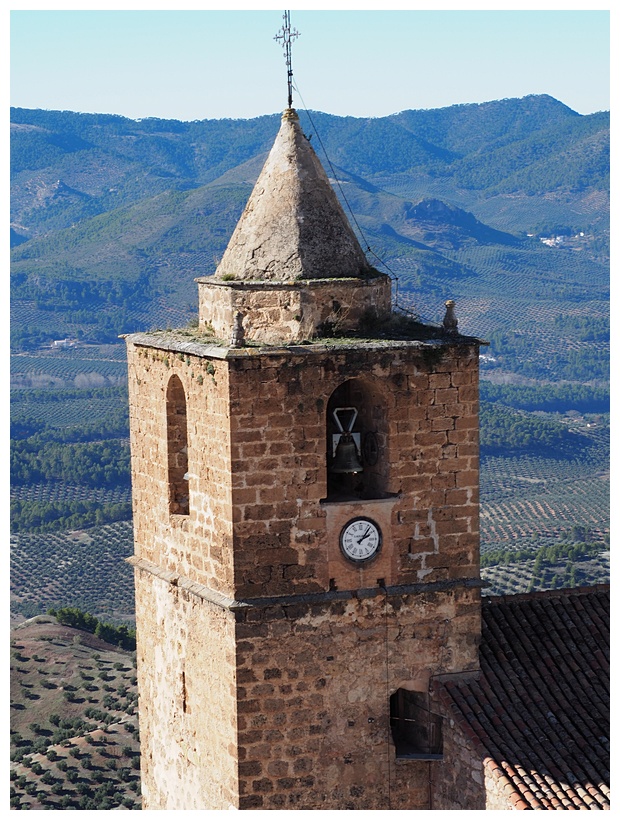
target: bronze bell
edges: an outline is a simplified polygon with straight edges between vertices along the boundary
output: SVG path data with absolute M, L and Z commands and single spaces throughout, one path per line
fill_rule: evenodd
M 337 445 L 333 463 L 329 472 L 343 474 L 355 474 L 363 471 L 363 467 L 359 458 L 356 445 L 350 432 L 343 432 Z

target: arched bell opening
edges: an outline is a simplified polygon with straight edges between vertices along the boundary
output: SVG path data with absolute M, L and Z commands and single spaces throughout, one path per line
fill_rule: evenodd
M 178 376 L 173 374 L 168 383 L 166 399 L 167 428 L 168 470 L 169 502 L 169 511 L 171 515 L 189 515 L 189 481 L 187 477 L 188 469 L 188 450 L 187 411 L 185 393 L 182 383 Z
M 327 501 L 343 501 L 359 499 L 376 499 L 386 497 L 389 475 L 388 442 L 387 429 L 388 423 L 386 402 L 380 392 L 372 385 L 360 379 L 351 379 L 340 385 L 332 394 L 328 402 L 326 415 L 327 439 Z

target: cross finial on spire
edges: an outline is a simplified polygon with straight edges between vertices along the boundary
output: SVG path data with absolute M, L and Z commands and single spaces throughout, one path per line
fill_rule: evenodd
M 282 46 L 285 51 L 285 56 L 287 67 L 288 91 L 288 109 L 292 108 L 292 79 L 293 75 L 291 59 L 291 43 L 301 34 L 295 29 L 291 30 L 290 21 L 290 11 L 285 11 L 283 17 L 284 23 L 281 30 L 273 37 L 277 41 L 282 41 Z

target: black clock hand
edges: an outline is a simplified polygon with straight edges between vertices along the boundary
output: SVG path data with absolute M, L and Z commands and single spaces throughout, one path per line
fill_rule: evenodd
M 358 545 L 360 545 L 362 541 L 366 539 L 371 533 L 372 532 L 370 527 L 369 526 L 363 536 L 359 539 L 357 541 Z

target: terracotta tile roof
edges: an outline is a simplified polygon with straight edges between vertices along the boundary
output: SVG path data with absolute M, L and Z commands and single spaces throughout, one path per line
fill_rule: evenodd
M 484 599 L 482 604 L 483 626 L 480 654 L 482 674 L 478 680 L 466 682 L 444 681 L 442 699 L 483 758 L 515 809 L 609 809 L 609 586 L 599 586 Z

